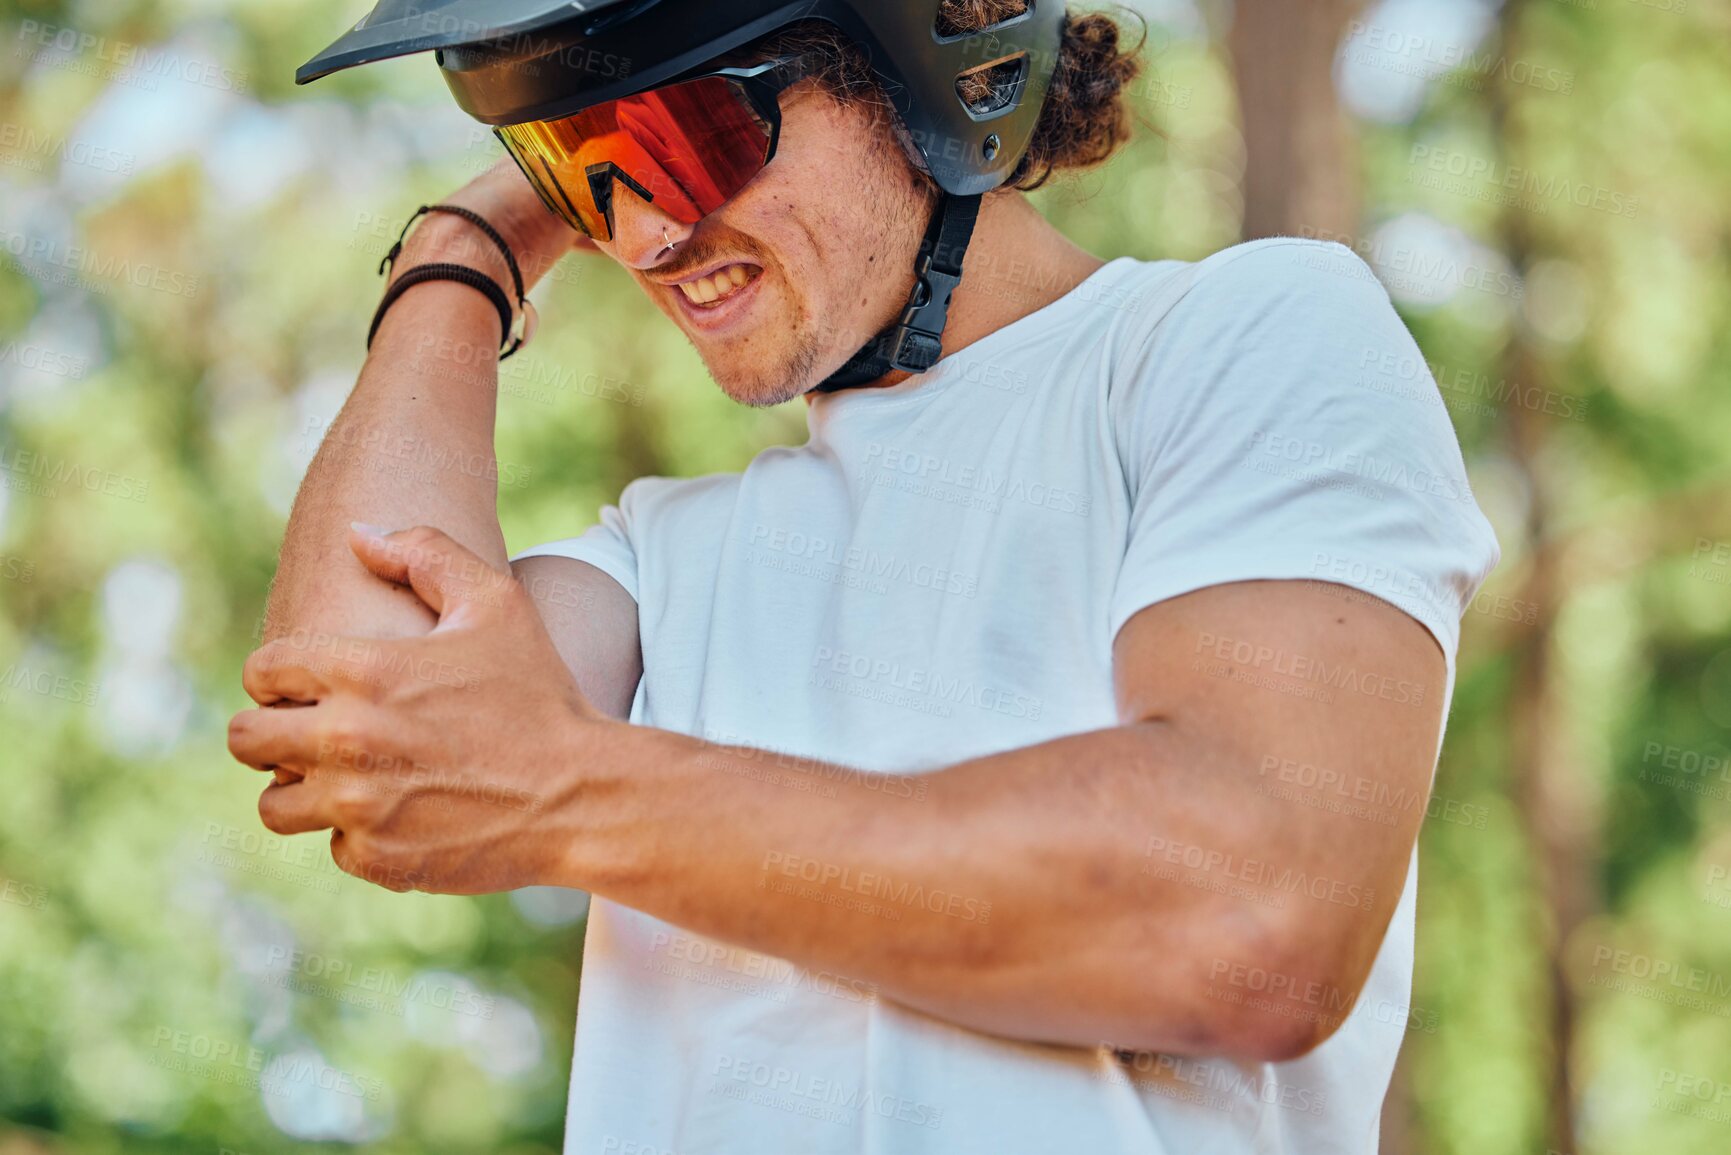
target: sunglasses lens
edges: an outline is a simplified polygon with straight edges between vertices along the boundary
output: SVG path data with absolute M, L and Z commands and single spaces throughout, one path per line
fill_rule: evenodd
M 610 241 L 614 197 L 634 194 L 681 223 L 693 224 L 740 191 L 767 164 L 772 128 L 757 112 L 742 85 L 731 78 L 707 77 L 608 102 L 563 118 L 502 127 L 496 131 L 552 211 L 588 236 Z
M 563 219 L 572 227 L 589 235 L 586 227 L 573 211 L 559 201 L 555 193 L 547 187 L 545 180 L 538 167 L 521 153 L 511 137 L 503 130 L 494 130 L 507 152 L 517 164 L 549 211 Z

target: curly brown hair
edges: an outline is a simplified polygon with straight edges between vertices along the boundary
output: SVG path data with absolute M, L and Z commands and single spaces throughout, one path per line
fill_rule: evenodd
M 1122 8 L 1123 18 L 1102 11 L 1066 12 L 1061 45 L 1044 106 L 1026 153 L 1006 182 L 1006 187 L 1028 190 L 1040 187 L 1056 174 L 1087 169 L 1103 162 L 1130 137 L 1131 125 L 1127 91 L 1140 72 L 1143 36 L 1130 43 L 1120 20 L 1126 18 L 1141 22 L 1141 16 Z M 786 29 L 756 47 L 753 56 L 789 52 L 813 55 L 823 63 L 815 75 L 837 99 L 854 104 L 874 104 L 887 110 L 889 106 L 863 53 L 831 24 L 810 21 Z M 941 0 L 936 25 L 939 35 L 953 35 L 985 29 L 1026 12 L 1028 0 Z M 969 104 L 990 102 L 1002 75 L 988 65 L 963 75 L 958 84 L 958 95 Z

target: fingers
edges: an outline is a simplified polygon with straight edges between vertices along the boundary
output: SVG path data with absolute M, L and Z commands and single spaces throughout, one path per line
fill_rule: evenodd
M 348 839 L 342 830 L 333 829 L 330 845 L 332 859 L 339 869 L 351 875 L 358 875 L 358 863 Z
M 242 685 L 259 706 L 315 706 L 345 693 L 365 699 L 375 699 L 395 676 L 412 667 L 414 659 L 408 654 L 424 639 L 380 639 L 348 637 L 316 631 L 296 630 L 261 647 L 250 655 L 242 669 Z
M 228 730 L 228 748 L 237 761 L 261 771 L 273 771 L 282 766 L 301 771 L 317 763 L 319 740 L 316 736 L 312 713 L 317 707 L 296 708 L 262 708 L 243 711 L 231 718 Z
M 242 684 L 249 696 L 262 707 L 280 703 L 305 704 L 318 701 L 329 692 L 330 686 L 320 675 L 309 667 L 307 651 L 313 638 L 300 631 L 266 644 L 250 654 L 243 666 Z
M 327 798 L 313 783 L 298 782 L 288 784 L 274 783 L 266 787 L 260 797 L 258 807 L 261 820 L 266 828 L 278 834 L 287 835 L 306 833 L 329 828 L 333 825 Z
M 394 532 L 357 522 L 351 524 L 350 544 L 359 559 L 371 572 L 387 581 L 411 587 L 426 605 L 439 615 L 442 623 L 473 603 L 496 603 L 513 582 L 510 574 L 491 565 L 442 531 L 425 525 Z

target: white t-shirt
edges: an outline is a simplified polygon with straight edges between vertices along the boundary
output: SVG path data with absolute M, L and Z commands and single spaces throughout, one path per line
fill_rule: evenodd
M 1471 495 L 1454 432 L 1419 350 L 1364 263 L 1341 245 L 1279 239 L 1237 246 L 1198 263 L 1113 260 L 1069 294 L 895 387 L 820 396 L 810 407 L 807 444 L 763 451 L 739 474 L 634 481 L 586 534 L 525 551 L 586 560 L 615 578 L 638 602 L 644 672 L 631 711 L 632 722 L 884 774 L 884 789 L 917 803 L 919 771 L 1115 723 L 1111 640 L 1138 609 L 1205 586 L 1252 579 L 1310 579 L 1355 587 L 1397 605 L 1432 631 L 1447 656 L 1451 691 L 1460 615 L 1500 553 Z M 887 1001 L 866 985 L 707 939 L 607 900 L 593 902 L 586 937 L 565 1151 L 627 1155 L 1202 1155 L 1209 1152 L 1319 1154 L 1375 1151 L 1380 1106 L 1408 1020 L 1417 856 L 1361 1000 L 1330 1040 L 1297 1062 L 1257 1064 L 1033 1045 L 978 1033 Z M 760 772 L 793 788 L 823 790 L 823 780 L 767 756 Z M 1313 682 L 1286 670 L 1306 694 L 1380 693 L 1379 687 Z M 1255 974 L 1231 980 L 1254 993 Z

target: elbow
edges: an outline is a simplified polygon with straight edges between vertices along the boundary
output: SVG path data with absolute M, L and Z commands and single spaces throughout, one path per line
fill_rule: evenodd
M 1140 1027 L 1117 1031 L 1109 1036 L 1114 1049 L 1136 1052 L 1167 1053 L 1197 1057 L 1214 1056 L 1242 1063 L 1285 1063 L 1300 1059 L 1324 1043 L 1340 1027 L 1345 1015 L 1287 1014 L 1276 997 L 1259 1005 L 1213 1006 L 1201 1008 L 1184 1023 L 1175 1023 L 1169 1006 L 1138 1020 Z M 1217 993 L 1202 996 L 1211 1000 Z
M 1283 1063 L 1298 1060 L 1317 1048 L 1338 1029 L 1339 1021 L 1320 1021 L 1314 1018 L 1276 1019 L 1270 1016 L 1261 1016 L 1257 1021 L 1237 1024 L 1220 1052 L 1227 1057 L 1257 1063 Z
M 1349 1017 L 1367 977 L 1374 951 L 1362 961 L 1351 936 L 1330 936 L 1319 927 L 1275 929 L 1263 936 L 1262 949 L 1239 958 L 1265 960 L 1242 965 L 1218 959 L 1204 971 L 1203 1003 L 1221 1009 L 1213 1022 L 1213 1052 L 1240 1061 L 1281 1064 L 1303 1058 L 1331 1038 Z
M 1229 1016 L 1221 1016 L 1212 1022 L 1201 1045 L 1194 1048 L 1194 1053 L 1214 1055 L 1244 1063 L 1284 1063 L 1300 1059 L 1321 1045 L 1339 1026 L 1339 1021 L 1323 1021 L 1311 1016 L 1286 1016 L 1263 1009 L 1241 1009 Z

